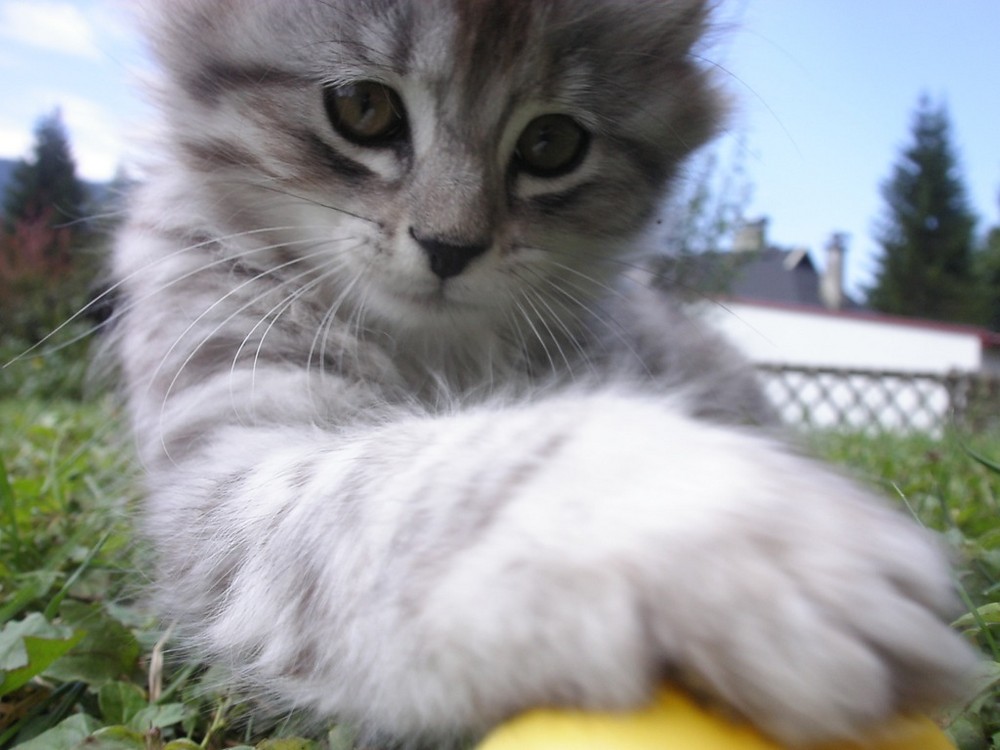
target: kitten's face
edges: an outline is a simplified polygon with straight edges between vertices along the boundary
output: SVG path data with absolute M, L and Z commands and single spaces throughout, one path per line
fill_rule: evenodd
M 393 326 L 414 328 L 509 319 L 512 314 L 543 317 L 576 307 L 614 266 L 606 261 L 648 218 L 679 161 L 712 132 L 717 108 L 705 77 L 688 55 L 702 28 L 705 2 L 695 0 L 166 0 L 153 7 L 152 36 L 169 78 L 164 101 L 174 159 L 197 176 L 203 208 L 215 230 L 232 233 L 271 227 L 266 243 L 284 245 L 267 254 L 267 263 L 312 270 L 309 280 L 323 276 L 307 293 L 330 298 Z

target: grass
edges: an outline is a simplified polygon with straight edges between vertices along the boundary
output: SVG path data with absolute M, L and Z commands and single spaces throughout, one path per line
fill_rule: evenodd
M 161 632 L 132 605 L 139 577 L 129 529 L 134 483 L 130 478 L 127 442 L 122 442 L 114 405 L 101 399 L 92 402 L 24 397 L 0 401 L 0 746 L 37 750 L 91 749 L 138 750 L 250 747 L 279 750 L 327 747 L 348 750 L 354 743 L 336 730 L 318 742 L 282 736 L 294 732 L 290 727 L 255 727 L 242 706 L 225 694 L 208 690 L 212 674 L 201 665 L 169 660 L 162 666 Z M 1000 437 L 981 437 L 968 445 L 953 437 L 937 441 L 923 437 L 819 435 L 813 438 L 815 451 L 862 474 L 907 505 L 922 522 L 942 532 L 961 557 L 959 577 L 971 611 L 956 624 L 981 646 L 991 662 L 1000 662 L 1000 511 L 1000 472 L 987 464 L 1000 458 Z M 981 695 L 951 718 L 950 732 L 962 750 L 1000 748 L 1000 714 L 994 677 L 985 676 Z
M 42 400 L 0 399 L 0 720 L 0 748 L 17 747 L 26 750 L 60 750 L 83 747 L 93 750 L 186 750 L 190 748 L 246 747 L 258 737 L 242 706 L 205 687 L 211 680 L 210 671 L 197 664 L 163 662 L 162 634 L 133 601 L 141 581 L 135 562 L 140 553 L 132 545 L 129 518 L 134 502 L 127 441 L 122 441 L 118 415 L 110 401 Z M 271 726 L 261 750 L 303 750 L 320 746 L 308 740 L 280 737 L 288 732 Z M 333 737 L 346 750 L 345 737 Z
M 960 750 L 990 750 L 1000 748 L 1000 558 L 1000 434 L 969 436 L 952 434 L 937 440 L 924 435 L 867 437 L 831 434 L 813 436 L 813 448 L 819 455 L 848 467 L 902 503 L 921 523 L 942 533 L 957 558 L 957 584 L 967 611 L 954 624 L 982 649 L 987 660 L 978 696 L 947 717 L 949 733 Z

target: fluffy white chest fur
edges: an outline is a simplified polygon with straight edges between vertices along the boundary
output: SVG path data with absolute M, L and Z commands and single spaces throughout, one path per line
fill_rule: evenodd
M 192 646 L 232 668 L 234 679 L 287 704 L 398 736 L 439 738 L 475 732 L 531 704 L 626 706 L 642 701 L 666 673 L 709 691 L 779 738 L 793 742 L 848 735 L 894 712 L 931 706 L 958 693 L 974 658 L 941 620 L 952 604 L 948 569 L 932 540 L 853 483 L 786 448 L 766 432 L 767 410 L 746 365 L 667 297 L 644 287 L 627 252 L 687 155 L 719 127 L 718 95 L 694 51 L 707 21 L 702 0 L 259 0 L 146 2 L 148 33 L 162 68 L 162 141 L 117 245 L 114 267 L 123 291 L 118 344 L 134 427 L 149 476 L 144 530 L 157 552 L 157 602 Z

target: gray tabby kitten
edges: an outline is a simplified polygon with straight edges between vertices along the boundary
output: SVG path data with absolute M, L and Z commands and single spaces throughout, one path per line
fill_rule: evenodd
M 164 125 L 160 151 L 118 243 L 114 269 L 125 295 L 118 328 L 129 406 L 149 484 L 145 531 L 157 551 L 158 606 L 202 653 L 231 667 L 235 679 L 292 705 L 395 736 L 433 738 L 478 731 L 532 704 L 632 707 L 665 675 L 694 684 L 789 743 L 853 734 L 896 711 L 928 707 L 959 693 L 974 657 L 941 619 L 953 603 L 949 573 L 933 541 L 859 487 L 747 425 L 767 415 L 747 365 L 676 305 L 647 290 L 623 254 L 653 212 L 684 157 L 713 133 L 721 119 L 718 95 L 693 49 L 706 27 L 706 3 L 700 0 L 164 0 L 147 4 L 149 36 L 165 74 L 158 95 Z

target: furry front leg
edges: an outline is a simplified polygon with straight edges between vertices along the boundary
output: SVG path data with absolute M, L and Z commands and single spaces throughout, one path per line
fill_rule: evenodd
M 495 705 L 560 702 L 607 706 L 627 705 L 669 670 L 710 691 L 777 738 L 792 743 L 855 735 L 896 712 L 931 708 L 962 693 L 975 660 L 967 647 L 942 619 L 954 605 L 950 576 L 941 553 L 923 532 L 843 477 L 760 437 L 692 421 L 676 410 L 613 395 L 564 407 L 579 413 L 571 435 L 518 494 L 487 540 L 458 556 L 425 612 L 433 632 L 477 644 L 478 664 L 465 653 L 451 664 L 477 690 L 474 674 L 489 675 L 489 687 L 506 696 Z
M 897 711 L 925 707 L 956 696 L 974 659 L 940 618 L 952 606 L 949 577 L 938 550 L 924 534 L 845 479 L 754 434 L 692 420 L 679 407 L 654 399 L 603 393 L 565 396 L 527 405 L 484 408 L 444 417 L 408 417 L 346 435 L 284 430 L 220 433 L 204 463 L 215 477 L 206 484 L 204 473 L 179 474 L 171 492 L 194 500 L 178 515 L 176 501 L 160 499 L 150 527 L 159 539 L 172 598 L 166 606 L 183 614 L 209 651 L 226 659 L 251 681 L 306 707 L 404 736 L 476 731 L 534 704 L 626 707 L 642 701 L 667 670 L 687 676 L 779 738 L 793 742 L 851 735 Z M 193 528 L 197 540 L 179 551 L 169 537 Z

